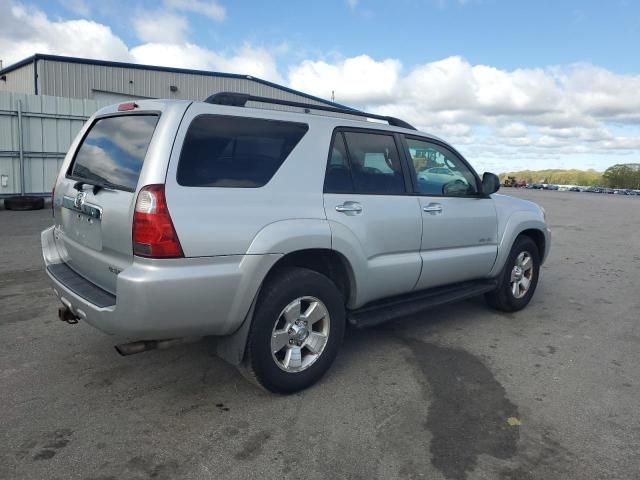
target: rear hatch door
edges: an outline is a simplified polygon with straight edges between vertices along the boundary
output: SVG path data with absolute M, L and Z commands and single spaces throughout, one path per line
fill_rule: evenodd
M 88 128 L 81 133 L 81 138 L 70 161 L 63 164 L 64 171 L 59 175 L 55 193 L 56 244 L 68 266 L 93 283 L 114 294 L 116 290 L 117 275 L 132 263 L 132 215 L 142 169 L 160 120 L 160 112 L 138 111 L 121 114 L 114 113 L 96 117 Z M 166 173 L 166 165 L 162 176 Z

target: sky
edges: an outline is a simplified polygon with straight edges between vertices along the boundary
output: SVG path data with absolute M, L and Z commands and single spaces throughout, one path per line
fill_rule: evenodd
M 335 101 L 376 113 L 394 115 L 450 142 L 480 171 L 500 172 L 524 169 L 570 168 L 603 170 L 616 163 L 640 162 L 640 0 L 396 0 L 252 1 L 211 0 L 103 1 L 75 0 L 0 0 L 0 57 L 6 66 L 36 53 L 44 53 L 227 72 L 252 75 Z

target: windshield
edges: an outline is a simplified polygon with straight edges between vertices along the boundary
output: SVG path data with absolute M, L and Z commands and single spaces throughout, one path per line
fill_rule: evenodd
M 137 184 L 142 165 L 158 119 L 158 115 L 126 115 L 98 119 L 89 130 L 76 154 L 75 160 L 71 167 L 70 176 L 75 179 L 109 187 L 132 191 L 136 189 Z

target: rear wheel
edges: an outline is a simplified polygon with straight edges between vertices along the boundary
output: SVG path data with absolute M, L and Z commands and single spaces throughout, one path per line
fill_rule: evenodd
M 510 312 L 521 310 L 529 303 L 535 291 L 539 277 L 540 255 L 536 244 L 530 237 L 520 236 L 515 241 L 504 268 L 499 278 L 496 290 L 485 295 L 488 304 L 492 307 L 501 311 Z
M 320 273 L 302 268 L 287 268 L 277 273 L 268 281 L 260 295 L 255 311 L 247 346 L 246 369 L 259 384 L 273 392 L 291 393 L 306 388 L 320 379 L 333 362 L 344 334 L 345 324 L 345 310 L 342 296 L 333 282 Z

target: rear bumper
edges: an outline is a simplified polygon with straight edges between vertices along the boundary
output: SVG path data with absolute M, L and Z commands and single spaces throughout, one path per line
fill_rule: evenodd
M 115 295 L 102 291 L 113 298 L 114 303 L 108 306 L 108 297 L 95 296 L 97 287 L 73 271 L 66 276 L 58 274 L 65 271 L 65 267 L 55 267 L 64 263 L 57 250 L 54 240 L 54 226 L 42 232 L 41 236 L 44 260 L 57 297 L 80 318 L 102 331 L 134 340 L 168 338 L 185 336 L 226 335 L 234 332 L 245 318 L 262 280 L 281 255 L 240 255 L 162 260 L 135 258 L 134 262 L 119 274 Z

